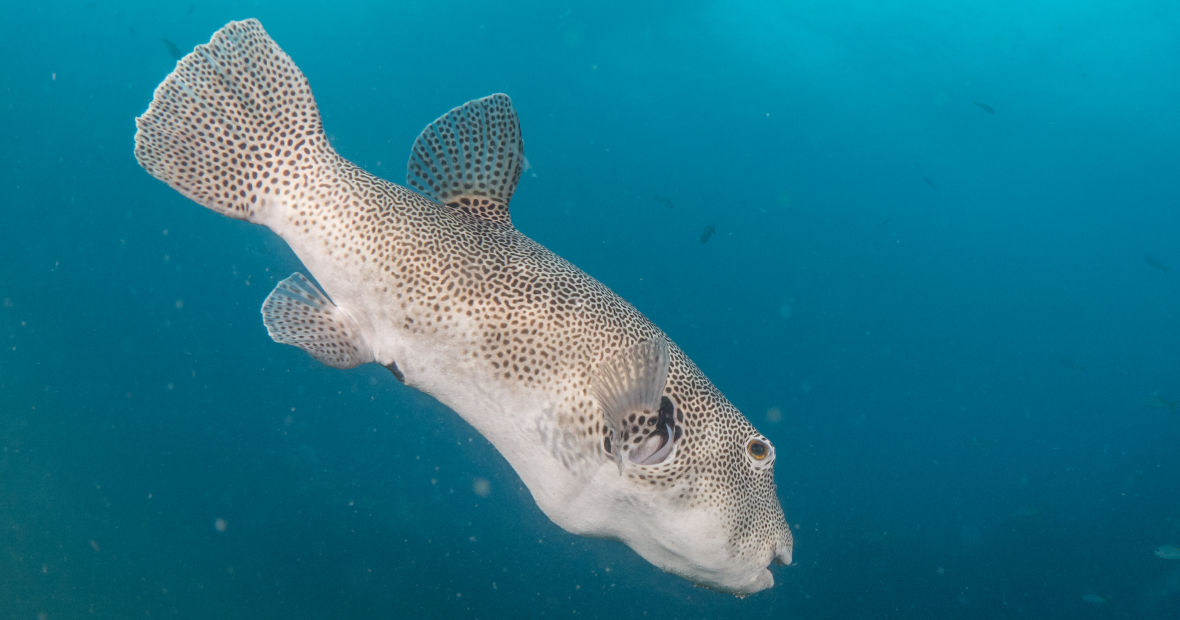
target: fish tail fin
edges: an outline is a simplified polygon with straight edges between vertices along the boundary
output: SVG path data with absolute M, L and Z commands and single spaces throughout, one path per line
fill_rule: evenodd
M 147 111 L 136 120 L 135 158 L 146 171 L 204 207 L 237 219 L 258 222 L 261 210 L 273 205 L 290 205 L 298 202 L 339 159 L 326 139 L 317 107 L 306 78 L 286 53 L 272 40 L 256 19 L 226 23 L 210 40 L 183 57 L 156 90 Z

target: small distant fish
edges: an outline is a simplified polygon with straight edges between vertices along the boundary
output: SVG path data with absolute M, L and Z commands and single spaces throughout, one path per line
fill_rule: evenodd
M 660 195 L 656 195 L 652 197 L 658 202 L 662 204 L 668 208 L 675 208 L 675 204 L 668 198 Z
M 1150 408 L 1167 408 L 1170 412 L 1175 413 L 1177 401 L 1172 400 L 1167 400 L 1161 397 L 1157 394 L 1153 394 L 1143 401 L 1143 405 Z
M 161 37 L 161 40 L 166 48 L 171 57 L 175 60 L 179 60 L 183 58 L 183 54 L 179 48 L 175 44 L 165 37 Z
M 993 447 L 995 443 L 994 438 L 988 438 L 980 437 L 977 435 L 972 435 L 964 440 L 965 445 L 976 448 L 985 449 L 989 449 Z
M 711 224 L 706 226 L 700 235 L 699 239 L 701 244 L 706 244 L 711 238 L 714 234 L 716 230 L 715 225 Z
M 1042 513 L 1038 507 L 1030 505 L 1023 505 L 1015 510 L 1013 514 L 1014 516 L 1022 518 L 1029 518 L 1038 516 Z
M 1151 267 L 1158 270 L 1166 272 L 1170 269 L 1165 265 L 1157 258 L 1150 254 L 1145 254 L 1144 258 L 1144 262 Z
M 940 187 L 928 177 L 922 176 L 924 183 L 935 190 L 940 190 Z
M 996 112 L 994 108 L 988 104 L 975 101 L 971 102 L 979 108 L 989 114 L 995 114 Z
M 1070 358 L 1066 357 L 1059 358 L 1059 365 L 1063 368 L 1071 370 L 1083 371 L 1087 369 L 1086 365 L 1081 364 Z
M 1173 545 L 1162 545 L 1155 550 L 1154 553 L 1158 558 L 1169 560 L 1180 560 L 1180 548 Z
M 1092 593 L 1087 593 L 1080 598 L 1085 602 L 1089 604 L 1099 605 L 1107 602 L 1106 598 L 1096 594 Z

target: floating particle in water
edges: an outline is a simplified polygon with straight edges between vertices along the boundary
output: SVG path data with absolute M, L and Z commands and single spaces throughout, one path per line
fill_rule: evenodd
M 1035 506 L 1029 505 L 1022 505 L 1013 512 L 1014 516 L 1022 518 L 1029 518 L 1039 516 L 1041 513 L 1040 509 Z
M 771 423 L 779 423 L 782 419 L 782 411 L 777 407 L 772 407 L 767 410 L 766 417 L 767 421 Z
M 1099 605 L 1107 602 L 1106 598 L 1096 594 L 1092 593 L 1087 593 L 1082 595 L 1081 599 L 1085 602 L 1089 604 Z
M 971 525 L 965 525 L 960 527 L 960 540 L 965 545 L 970 546 L 979 544 L 982 540 L 982 532 L 978 527 Z
M 227 527 L 227 523 L 225 519 L 219 517 L 215 519 L 214 524 L 214 528 L 217 532 L 222 533 L 226 532 Z
M 479 497 L 484 498 L 488 497 L 491 491 L 490 482 L 488 479 L 481 477 L 475 477 L 472 486 L 473 493 Z

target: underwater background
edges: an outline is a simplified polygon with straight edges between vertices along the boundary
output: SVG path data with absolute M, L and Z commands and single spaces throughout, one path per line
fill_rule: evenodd
M 383 617 L 1180 618 L 1180 524 L 1180 5 L 1172 1 L 770 2 L 125 2 L 91 1 L 7 4 L 0 32 L 0 618 L 379 618 Z M 573 537 L 547 521 L 498 452 L 454 414 L 375 365 L 339 372 L 267 337 L 258 309 L 271 287 L 302 266 L 272 232 L 204 210 L 139 169 L 131 153 L 134 122 L 176 60 L 226 22 L 256 16 L 308 76 L 335 148 L 363 168 L 400 183 L 413 139 L 425 125 L 457 104 L 495 92 L 510 93 L 519 112 L 529 163 L 512 205 L 517 227 L 613 288 L 663 328 L 776 445 L 778 490 L 795 536 L 795 565 L 774 567 L 775 588 L 744 599 L 709 591 L 652 567 L 618 542 Z

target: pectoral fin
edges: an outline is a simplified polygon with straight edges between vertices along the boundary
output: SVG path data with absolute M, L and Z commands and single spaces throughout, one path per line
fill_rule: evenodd
M 297 346 L 325 364 L 337 368 L 346 369 L 374 361 L 373 353 L 362 339 L 354 320 L 333 303 L 304 274 L 296 273 L 280 282 L 265 300 L 261 310 L 269 335 L 277 342 Z
M 591 392 L 603 413 L 613 447 L 611 451 L 621 471 L 623 466 L 622 454 L 636 448 L 639 452 L 646 452 L 647 441 L 638 436 L 649 433 L 658 421 L 668 374 L 669 358 L 667 339 L 657 338 L 642 341 L 613 355 L 601 363 L 591 382 Z

